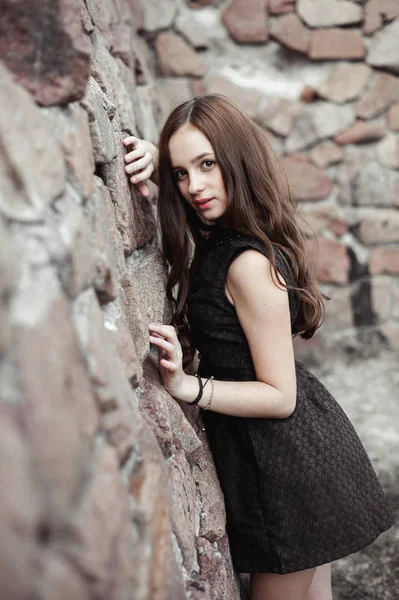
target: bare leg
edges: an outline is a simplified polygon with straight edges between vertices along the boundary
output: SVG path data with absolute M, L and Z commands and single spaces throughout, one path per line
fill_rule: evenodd
M 316 569 L 307 570 L 283 575 L 268 573 L 255 573 L 251 574 L 250 596 L 250 600 L 307 600 L 309 589 Z
M 331 584 L 331 563 L 329 563 L 324 565 L 317 567 L 316 572 L 314 576 L 308 593 L 307 600 L 333 600 Z

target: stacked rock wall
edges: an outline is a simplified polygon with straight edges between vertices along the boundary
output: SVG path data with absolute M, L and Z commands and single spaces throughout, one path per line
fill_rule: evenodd
M 196 410 L 183 410 L 161 387 L 155 357 L 149 351 L 147 326 L 151 320 L 168 322 L 171 310 L 165 300 L 165 266 L 156 242 L 156 228 L 152 203 L 129 186 L 124 171 L 124 148 L 121 141 L 127 133 L 156 139 L 158 123 L 151 85 L 146 79 L 150 65 L 136 32 L 139 16 L 135 3 L 124 0 L 0 0 L 0 204 L 0 463 L 2 492 L 0 496 L 0 597 L 9 600 L 36 598 L 42 600 L 183 600 L 232 599 L 238 597 L 225 532 L 224 503 Z
M 309 251 L 317 263 L 319 282 L 328 296 L 326 324 L 311 342 L 297 343 L 297 351 L 310 359 L 330 356 L 335 348 L 363 353 L 382 344 L 395 349 L 399 348 L 399 281 L 399 76 L 399 3 L 395 0 L 164 0 L 162 14 L 155 15 L 154 3 L 147 2 L 140 32 L 156 65 L 158 77 L 154 86 L 161 101 L 160 120 L 164 119 L 173 106 L 195 94 L 218 92 L 227 95 L 263 128 L 275 152 L 281 159 L 299 203 L 299 215 L 309 239 Z

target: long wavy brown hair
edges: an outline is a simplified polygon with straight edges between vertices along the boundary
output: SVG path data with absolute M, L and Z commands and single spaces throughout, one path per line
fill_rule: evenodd
M 223 216 L 223 225 L 259 238 L 266 246 L 270 260 L 275 268 L 273 246 L 281 251 L 290 269 L 292 282 L 288 287 L 296 290 L 299 301 L 299 311 L 293 327 L 293 334 L 309 339 L 321 324 L 324 317 L 323 297 L 317 287 L 316 281 L 305 260 L 305 241 L 296 219 L 296 203 L 293 199 L 284 173 L 262 132 L 257 125 L 224 96 L 213 94 L 191 99 L 174 109 L 164 125 L 159 141 L 159 218 L 163 251 L 169 266 L 167 285 L 167 295 L 174 308 L 172 323 L 177 328 L 182 346 L 185 366 L 192 358 L 194 350 L 191 345 L 186 303 L 189 279 L 189 268 L 194 246 L 206 234 L 213 225 L 207 225 L 182 197 L 174 177 L 169 150 L 169 141 L 181 126 L 188 123 L 203 133 L 212 145 L 222 176 L 227 194 L 227 208 Z M 274 276 L 277 282 L 277 275 L 273 268 Z

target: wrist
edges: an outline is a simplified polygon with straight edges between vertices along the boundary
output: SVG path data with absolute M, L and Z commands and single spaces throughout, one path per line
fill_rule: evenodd
M 177 396 L 175 397 L 179 400 L 186 402 L 186 403 L 191 402 L 197 397 L 199 389 L 199 385 L 198 380 L 195 376 L 185 374 L 181 387 Z

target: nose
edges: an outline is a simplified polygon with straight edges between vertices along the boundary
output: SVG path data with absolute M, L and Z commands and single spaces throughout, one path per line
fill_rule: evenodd
M 189 173 L 189 185 L 188 189 L 190 194 L 194 196 L 201 192 L 205 189 L 205 184 L 203 178 L 203 174 L 200 172 Z

